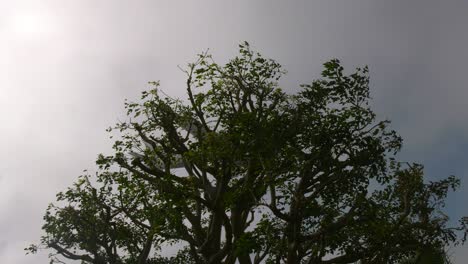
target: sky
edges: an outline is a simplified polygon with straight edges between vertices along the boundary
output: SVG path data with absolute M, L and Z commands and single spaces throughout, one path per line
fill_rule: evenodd
M 436 0 L 391 1 L 369 0 L 276 1 L 272 0 L 200 1 L 172 1 L 68 0 L 16 1 L 0 0 L 0 263 L 11 264 L 47 263 L 47 252 L 25 256 L 23 248 L 38 241 L 41 234 L 42 217 L 48 204 L 55 200 L 55 194 L 70 185 L 84 169 L 95 170 L 94 162 L 98 153 L 109 153 L 111 144 L 105 129 L 124 117 L 123 99 L 138 100 L 141 91 L 149 88 L 147 81 L 160 80 L 162 89 L 171 96 L 185 98 L 184 75 L 178 68 L 196 59 L 196 54 L 209 49 L 216 61 L 223 63 L 236 54 L 238 44 L 247 41 L 265 56 L 275 59 L 289 71 L 281 83 L 286 91 L 298 91 L 299 84 L 310 82 L 318 77 L 323 63 L 332 58 L 340 59 L 347 70 L 366 65 L 370 68 L 372 104 L 379 117 L 392 120 L 392 126 L 405 140 L 399 159 L 423 163 L 428 180 L 436 180 L 453 174 L 462 179 L 461 189 L 449 196 L 446 211 L 453 220 L 468 214 L 468 109 L 468 49 L 468 15 L 468 1 Z M 455 263 L 462 264 L 468 256 L 468 246 L 452 250 Z

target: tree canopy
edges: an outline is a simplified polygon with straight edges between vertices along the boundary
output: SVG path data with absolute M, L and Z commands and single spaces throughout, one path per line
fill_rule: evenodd
M 425 252 L 442 252 L 446 246 L 465 241 L 466 219 L 462 219 L 459 226 L 450 226 L 449 220 L 442 210 L 447 193 L 459 185 L 459 180 L 453 176 L 437 181 L 425 181 L 422 165 L 398 161 L 395 156 L 402 146 L 402 140 L 396 132 L 390 129 L 388 120 L 379 120 L 370 107 L 368 67 L 358 69 L 347 75 L 337 59 L 326 62 L 320 79 L 304 85 L 294 94 L 284 92 L 277 82 L 284 72 L 280 64 L 257 53 L 246 42 L 241 44 L 239 55 L 224 65 L 217 64 L 208 53 L 203 53 L 185 69 L 187 99 L 172 98 L 163 93 L 156 81 L 152 90 L 143 92 L 140 101 L 125 103 L 128 119 L 109 129 L 115 140 L 112 155 L 98 155 L 96 175 L 85 172 L 73 186 L 57 195 L 57 202 L 49 206 L 45 216 L 41 243 L 27 249 L 33 252 L 42 248 L 52 249 L 51 261 L 59 263 L 68 259 L 90 264 L 111 263 L 197 263 L 255 264 L 266 263 L 405 263 L 423 258 Z M 170 249 L 176 253 L 170 256 L 162 252 Z

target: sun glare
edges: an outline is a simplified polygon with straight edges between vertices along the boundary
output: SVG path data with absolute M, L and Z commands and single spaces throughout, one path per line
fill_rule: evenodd
M 56 25 L 53 21 L 51 17 L 43 13 L 39 13 L 32 12 L 28 13 L 21 13 L 11 16 L 8 22 L 8 26 L 10 33 L 17 37 L 24 39 L 33 40 L 38 40 L 49 37 L 54 33 L 56 29 Z

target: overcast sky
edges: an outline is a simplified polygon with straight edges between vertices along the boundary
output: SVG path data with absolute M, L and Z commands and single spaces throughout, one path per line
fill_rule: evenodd
M 94 170 L 94 161 L 98 153 L 110 151 L 110 144 L 105 129 L 123 117 L 123 102 L 125 98 L 136 100 L 149 81 L 160 80 L 162 88 L 168 94 L 184 97 L 184 74 L 176 67 L 194 60 L 196 54 L 209 48 L 217 61 L 223 62 L 237 53 L 237 44 L 245 40 L 267 57 L 276 58 L 288 71 L 283 82 L 287 91 L 297 90 L 298 84 L 311 82 L 321 72 L 321 64 L 331 58 L 340 58 L 349 72 L 356 66 L 369 65 L 374 108 L 381 118 L 389 118 L 405 140 L 400 159 L 425 163 L 428 179 L 438 179 L 453 174 L 462 179 L 462 188 L 450 197 L 447 210 L 453 220 L 468 214 L 468 82 L 468 29 L 468 1 L 413 0 L 391 1 L 365 0 L 279 1 L 162 1 L 72 0 L 40 1 L 0 0 L 0 263 L 11 264 L 47 263 L 46 254 L 24 256 L 23 248 L 39 239 L 41 233 L 42 217 L 49 202 L 55 201 L 55 193 L 69 186 L 84 169 Z M 466 246 L 453 251 L 457 264 L 465 263 L 468 251 Z

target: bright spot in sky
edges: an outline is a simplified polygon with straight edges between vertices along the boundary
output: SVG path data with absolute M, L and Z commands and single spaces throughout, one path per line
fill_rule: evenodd
M 51 16 L 44 12 L 37 12 L 20 12 L 16 14 L 12 14 L 7 20 L 6 27 L 12 37 L 19 38 L 26 40 L 39 40 L 44 39 L 50 37 L 56 32 L 57 28 L 57 24 L 53 20 Z

